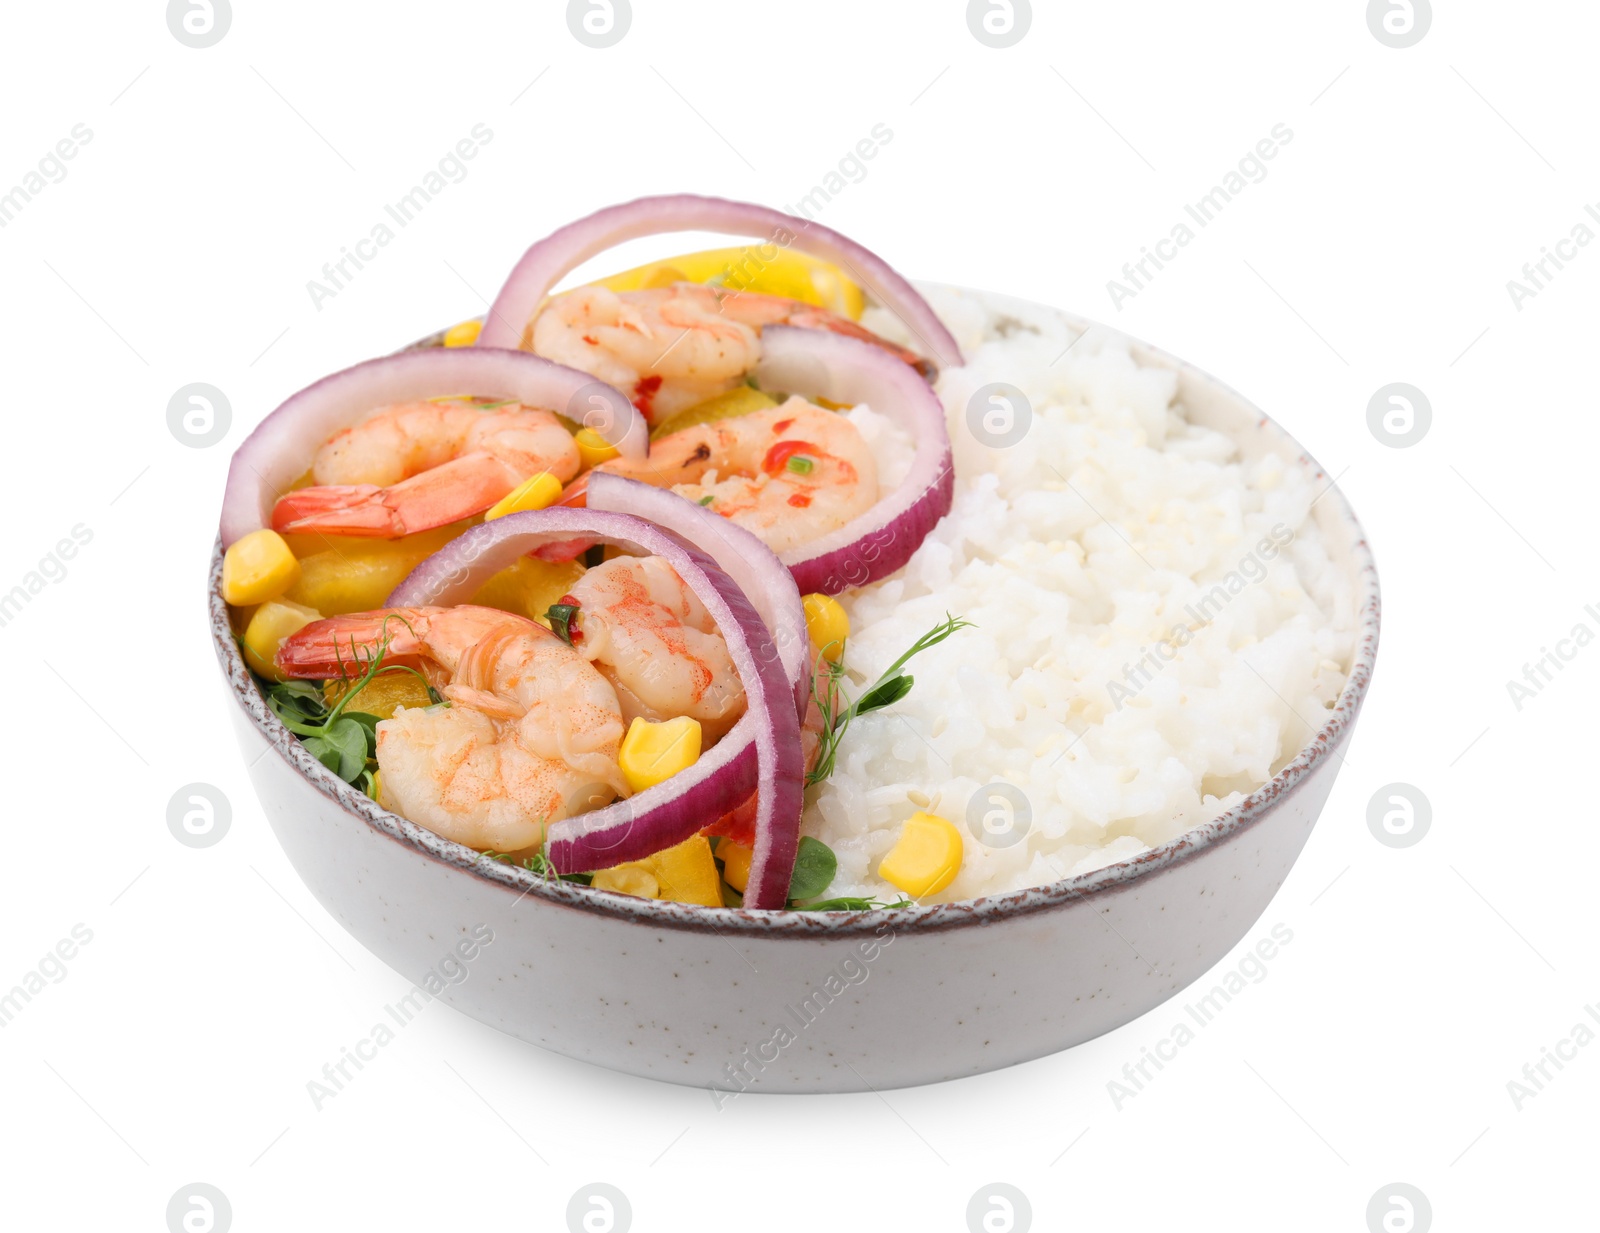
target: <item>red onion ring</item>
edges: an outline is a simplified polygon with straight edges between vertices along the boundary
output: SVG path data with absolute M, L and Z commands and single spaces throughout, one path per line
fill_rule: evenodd
M 361 421 L 376 408 L 393 403 L 467 393 L 478 397 L 506 398 L 559 412 L 592 428 L 629 458 L 643 458 L 648 448 L 648 427 L 625 395 L 587 374 L 523 352 L 475 347 L 418 349 L 360 363 L 321 380 L 290 397 L 263 420 L 234 453 L 225 491 L 220 528 L 224 548 L 251 531 L 270 525 L 271 510 L 278 497 L 308 468 L 313 451 L 336 433 Z
M 802 717 L 810 696 L 810 640 L 800 593 L 790 572 L 773 552 L 751 532 L 666 489 L 599 471 L 591 472 L 587 492 L 587 509 L 612 511 L 644 519 L 684 538 L 707 555 L 737 584 L 766 623 L 785 672 L 794 688 L 797 712 Z
M 479 346 L 513 348 L 520 346 L 528 328 L 544 300 L 560 280 L 580 264 L 621 243 L 644 236 L 692 230 L 765 238 L 773 245 L 790 246 L 843 267 L 853 279 L 904 323 L 941 367 L 957 367 L 964 363 L 958 345 L 926 301 L 902 276 L 870 250 L 820 224 L 759 205 L 691 194 L 643 198 L 607 208 L 565 226 L 530 247 L 512 271 L 490 310 L 478 342 Z
M 763 387 L 851 405 L 863 403 L 891 420 L 914 439 L 916 454 L 904 480 L 870 509 L 832 533 L 780 555 L 802 593 L 834 594 L 881 579 L 902 567 L 953 504 L 953 463 L 944 407 L 932 389 L 917 374 L 876 347 L 842 335 L 772 325 L 763 332 L 763 356 L 755 372 Z
M 804 785 L 801 742 L 792 686 L 764 620 L 737 584 L 704 553 L 674 534 L 641 519 L 620 513 L 557 507 L 506 516 L 474 527 L 420 564 L 388 598 L 386 607 L 449 605 L 467 601 L 487 579 L 539 545 L 580 534 L 667 560 L 705 606 L 723 636 L 746 693 L 748 710 L 732 729 L 692 766 L 624 801 L 550 825 L 546 853 L 559 873 L 588 871 L 642 858 L 689 839 L 707 823 L 757 792 L 756 846 L 744 904 L 755 909 L 783 909 L 797 852 Z M 703 518 L 722 520 L 706 511 Z

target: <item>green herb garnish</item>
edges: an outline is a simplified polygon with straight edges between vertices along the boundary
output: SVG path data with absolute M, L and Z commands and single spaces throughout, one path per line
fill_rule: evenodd
M 445 701 L 417 670 L 405 665 L 383 665 L 391 638 L 385 631 L 376 649 L 366 649 L 351 640 L 352 663 L 364 666 L 361 674 L 330 710 L 322 689 L 305 679 L 263 684 L 269 709 L 292 732 L 300 738 L 307 751 L 346 782 L 360 786 L 369 796 L 373 795 L 373 774 L 369 764 L 376 758 L 376 716 L 348 709 L 351 702 L 377 675 L 406 671 L 424 681 L 431 705 Z M 393 615 L 384 619 L 384 630 L 389 619 L 401 620 Z M 347 670 L 340 679 L 351 680 Z
M 885 902 L 862 897 L 840 897 L 835 899 L 822 900 L 807 904 L 789 904 L 790 910 L 807 911 L 844 911 L 897 910 L 911 906 L 912 902 L 909 898 L 893 902 Z
M 814 470 L 815 464 L 813 460 L 801 455 L 794 455 L 787 460 L 786 467 L 791 472 L 802 475 L 809 474 Z
M 945 621 L 922 636 L 879 677 L 855 702 L 841 708 L 843 698 L 839 683 L 845 673 L 843 655 L 837 662 L 828 664 L 824 672 L 813 677 L 812 688 L 824 721 L 821 736 L 820 756 L 806 780 L 810 786 L 827 778 L 833 772 L 840 742 L 852 721 L 860 715 L 893 705 L 909 694 L 915 679 L 901 670 L 917 654 L 943 641 L 960 629 L 973 627 L 973 623 L 947 614 Z
M 588 873 L 566 874 L 558 874 L 544 852 L 540 851 L 520 862 L 521 867 L 548 881 L 559 880 L 589 885 L 593 875 Z M 508 854 L 486 849 L 479 856 L 510 865 L 513 858 Z
M 522 861 L 522 866 L 531 872 L 548 880 L 560 880 L 572 882 L 587 886 L 591 884 L 593 875 L 589 873 L 559 874 L 545 853 L 540 851 Z
M 787 898 L 792 902 L 813 898 L 824 893 L 832 882 L 837 870 L 837 857 L 826 844 L 810 836 L 802 836 L 799 841 Z
M 703 507 L 711 505 L 715 498 L 711 493 L 698 500 L 698 504 Z
M 552 631 L 570 646 L 573 642 L 572 621 L 579 611 L 580 604 L 557 603 L 550 606 L 545 615 L 550 622 Z

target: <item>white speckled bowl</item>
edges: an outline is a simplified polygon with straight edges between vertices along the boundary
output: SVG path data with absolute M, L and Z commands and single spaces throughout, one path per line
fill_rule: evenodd
M 209 595 L 213 641 L 236 706 L 230 709 L 251 776 L 277 837 L 308 887 L 351 934 L 406 978 L 420 982 L 460 945 L 472 959 L 446 968 L 467 973 L 439 995 L 458 1009 L 519 1038 L 617 1070 L 721 1091 L 826 1092 L 889 1088 L 971 1075 L 1066 1049 L 1130 1021 L 1177 993 L 1225 955 L 1257 920 L 1287 875 L 1325 803 L 1370 680 L 1379 633 L 1379 585 L 1364 533 L 1339 490 L 1314 507 L 1336 567 L 1346 572 L 1358 606 L 1358 640 L 1349 682 L 1314 740 L 1276 776 L 1229 813 L 1131 861 L 1039 889 L 944 905 L 854 914 L 756 913 L 634 899 L 535 877 L 439 837 L 381 808 L 323 768 L 268 711 L 238 653 L 220 594 L 221 546 L 212 560 Z M 1182 401 L 1193 419 L 1229 433 L 1248 459 L 1271 447 L 1296 457 L 1320 479 L 1323 471 L 1283 430 L 1232 390 L 1180 361 L 1140 345 L 1139 359 L 1178 371 Z M 993 306 L 1037 314 L 1039 307 L 984 295 Z

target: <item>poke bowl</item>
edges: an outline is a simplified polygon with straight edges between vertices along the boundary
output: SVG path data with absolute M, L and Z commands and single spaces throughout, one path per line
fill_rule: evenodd
M 1290 872 L 1328 796 L 1371 678 L 1380 627 L 1377 571 L 1357 517 L 1308 452 L 1242 396 L 1189 364 L 1072 314 L 985 292 L 900 282 L 832 233 L 795 219 L 789 245 L 769 237 L 770 211 L 748 219 L 680 197 L 619 207 L 624 230 L 716 230 L 765 237 L 749 287 L 761 314 L 777 277 L 806 273 L 809 310 L 747 327 L 762 349 L 751 376 L 709 397 L 761 405 L 703 419 L 704 390 L 654 382 L 645 401 L 676 393 L 655 423 L 640 406 L 640 383 L 571 354 L 549 355 L 532 392 L 480 341 L 493 380 L 452 366 L 500 317 L 505 350 L 526 350 L 557 305 L 548 240 L 523 260 L 550 269 L 487 315 L 296 394 L 242 449 L 210 568 L 208 610 L 240 747 L 269 823 L 305 885 L 351 935 L 411 982 L 413 1006 L 436 998 L 523 1041 L 631 1074 L 706 1088 L 719 1105 L 741 1093 L 875 1090 L 969 1076 L 1067 1049 L 1141 1016 L 1202 976 L 1250 930 Z M 435 461 L 406 479 L 330 486 L 312 460 L 393 405 L 459 407 L 458 387 L 480 397 L 465 422 L 543 404 L 582 448 L 576 473 L 487 479 L 472 516 L 422 530 L 385 521 L 442 499 Z M 800 544 L 773 535 L 736 484 L 827 501 L 843 457 L 876 486 Z M 627 677 L 627 623 L 606 606 L 608 580 L 679 614 Z M 700 253 L 613 279 L 602 306 L 691 282 Z M 694 720 L 653 703 L 686 644 L 706 663 Z M 538 741 L 559 731 L 568 811 L 527 805 L 548 787 Z M 776 468 L 745 482 L 733 460 L 739 432 Z M 583 222 L 563 231 L 570 256 L 605 247 Z M 818 417 L 805 451 L 785 446 L 802 412 Z M 356 710 L 383 689 L 405 697 L 380 716 Z M 391 361 L 446 366 L 423 384 Z M 743 687 L 731 707 L 714 686 L 722 678 Z

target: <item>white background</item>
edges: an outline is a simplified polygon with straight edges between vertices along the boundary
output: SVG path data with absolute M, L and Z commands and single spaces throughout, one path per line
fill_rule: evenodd
M 19 980 L 80 921 L 94 939 L 0 1035 L 6 1228 L 161 1229 L 174 1190 L 204 1180 L 227 1193 L 237 1229 L 557 1229 L 578 1186 L 604 1179 L 631 1197 L 636 1228 L 961 1228 L 974 1190 L 1004 1180 L 1030 1195 L 1037 1228 L 1364 1229 L 1373 1192 L 1398 1180 L 1422 1188 L 1439 1229 L 1590 1227 L 1600 1047 L 1587 1047 L 1518 1111 L 1505 1086 L 1596 1004 L 1592 702 L 1600 649 L 1587 649 L 1518 712 L 1505 685 L 1600 602 L 1592 549 L 1598 245 L 1517 310 L 1505 285 L 1600 202 L 1592 76 L 1600 12 L 1584 4 L 1443 4 L 1420 44 L 1394 51 L 1370 33 L 1362 3 L 1037 4 L 1030 32 L 1007 51 L 978 43 L 959 3 L 637 1 L 627 37 L 596 51 L 569 34 L 561 4 L 237 3 L 228 35 L 209 50 L 183 47 L 146 2 L 10 6 L 0 87 L 0 193 L 81 122 L 94 139 L 0 234 L 0 310 L 9 402 L 0 592 L 20 582 L 76 523 L 94 539 L 0 634 L 9 689 L 7 857 L 0 869 L 0 990 Z M 523 246 L 580 213 L 637 194 L 683 189 L 793 203 L 881 121 L 894 139 L 821 216 L 915 276 L 1015 293 L 1108 320 L 1220 375 L 1287 426 L 1336 476 L 1368 527 L 1385 587 L 1385 637 L 1366 713 L 1323 818 L 1286 885 L 1232 960 L 1279 922 L 1294 934 L 1268 973 L 1120 1111 L 1106 1085 L 1177 1022 L 1182 999 L 1077 1050 L 1000 1073 L 881 1097 L 744 1097 L 719 1113 L 706 1093 L 619 1076 L 533 1049 L 436 1005 L 319 1113 L 304 1085 L 408 985 L 341 931 L 301 886 L 266 826 L 230 737 L 201 594 L 228 455 L 255 422 L 311 379 L 481 311 Z M 1116 310 L 1105 285 L 1280 122 L 1294 141 L 1146 290 Z M 445 193 L 319 312 L 305 288 L 478 122 L 494 139 Z M 167 800 L 194 780 L 216 785 L 233 803 L 232 829 L 215 848 L 191 850 L 167 831 Z M 1367 399 L 1394 380 L 1425 390 L 1435 418 L 1420 445 L 1393 450 L 1367 430 Z M 1432 800 L 1433 829 L 1411 849 L 1383 847 L 1367 829 L 1368 798 L 1398 780 Z M 168 398 L 199 380 L 226 391 L 233 427 L 216 447 L 191 449 L 167 430 Z

